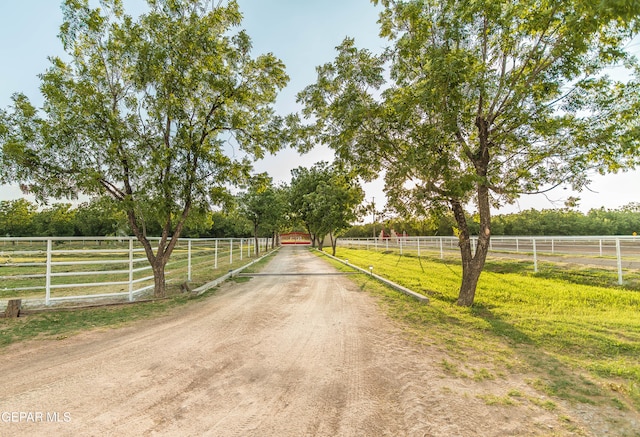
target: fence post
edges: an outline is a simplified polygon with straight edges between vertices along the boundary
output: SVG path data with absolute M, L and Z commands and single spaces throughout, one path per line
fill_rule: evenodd
M 188 243 L 188 276 L 187 280 L 190 281 L 191 281 L 192 275 L 191 260 L 192 248 L 192 242 L 189 238 Z
M 402 239 L 398 238 L 399 244 L 400 255 L 403 255 L 403 252 Z
M 552 237 L 551 242 L 551 253 L 553 254 L 555 253 L 554 240 Z
M 421 256 L 420 249 L 420 239 L 421 238 L 417 237 L 417 254 L 419 258 Z
M 603 253 L 602 246 L 602 239 L 600 239 L 599 242 L 599 254 L 601 257 Z M 619 244 L 618 239 L 616 239 L 616 250 L 618 250 L 618 246 Z
M 443 240 L 441 237 L 439 241 L 440 245 L 440 259 L 442 259 L 444 258 L 443 245 Z
M 519 239 L 517 238 L 515 239 L 516 245 L 516 252 L 519 252 Z
M 250 258 L 251 256 L 251 239 L 248 239 L 247 248 L 247 258 Z
M 233 239 L 231 239 L 229 240 L 230 244 L 230 257 L 229 264 L 232 264 L 233 262 Z
M 214 269 L 217 269 L 218 267 L 218 244 L 219 240 L 217 239 L 215 240 L 214 259 Z
M 50 305 L 51 284 L 52 262 L 52 240 L 47 238 L 47 243 L 46 266 L 46 273 L 45 296 L 45 305 Z
M 128 283 L 129 289 L 129 301 L 132 302 L 133 300 L 133 270 L 134 262 L 133 254 L 134 256 L 133 247 L 133 239 L 131 236 L 129 239 L 129 285 Z
M 617 267 L 618 271 L 618 284 L 621 285 L 623 284 L 622 264 L 621 255 L 620 238 L 616 238 L 615 242 L 616 244 Z
M 535 238 L 532 238 L 533 257 L 534 263 L 534 273 L 537 273 L 538 271 L 537 255 L 536 240 Z
M 243 246 L 244 240 L 242 237 L 240 240 L 240 251 L 239 249 L 240 255 L 240 259 L 242 262 L 243 258 Z

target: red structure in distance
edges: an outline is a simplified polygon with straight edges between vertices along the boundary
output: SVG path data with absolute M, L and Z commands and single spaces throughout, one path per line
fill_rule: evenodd
M 285 245 L 311 245 L 311 239 L 309 233 L 299 232 L 290 232 L 288 233 L 280 234 L 280 244 Z

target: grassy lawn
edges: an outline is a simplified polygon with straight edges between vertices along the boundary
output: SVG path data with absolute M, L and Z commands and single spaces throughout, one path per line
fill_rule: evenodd
M 56 311 L 35 314 L 17 318 L 0 318 L 0 348 L 16 342 L 37 338 L 51 338 L 62 339 L 81 331 L 101 327 L 116 327 L 139 320 L 159 315 L 174 307 L 192 302 L 214 293 L 215 288 L 200 296 L 181 294 L 160 300 L 112 306 L 91 308 L 68 311 Z
M 573 273 L 551 275 L 543 270 L 538 274 L 519 268 L 514 261 L 489 261 L 479 283 L 474 307 L 462 308 L 455 305 L 461 279 L 461 269 L 459 262 L 412 256 L 401 256 L 397 253 L 338 248 L 337 256 L 361 267 L 373 266 L 375 273 L 430 297 L 432 303 L 425 305 L 386 288 L 365 275 L 357 276 L 360 286 L 377 294 L 390 315 L 399 320 L 406 331 L 419 340 L 445 350 L 452 359 L 442 361 L 443 370 L 459 376 L 477 380 L 497 378 L 506 373 L 532 374 L 529 384 L 548 395 L 571 401 L 592 404 L 610 403 L 617 408 L 640 410 L 640 292 L 615 286 L 605 287 L 596 278 L 591 286 L 583 277 L 578 284 Z M 342 270 L 349 267 L 337 264 Z

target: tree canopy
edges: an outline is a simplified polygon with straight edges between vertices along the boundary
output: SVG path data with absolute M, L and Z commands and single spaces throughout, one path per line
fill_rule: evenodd
M 142 243 L 154 271 L 156 295 L 164 294 L 164 267 L 192 211 L 205 209 L 224 198 L 228 187 L 249 177 L 252 159 L 280 149 L 280 119 L 275 116 L 272 106 L 277 94 L 288 82 L 283 63 L 272 54 L 251 56 L 251 38 L 243 31 L 232 33 L 241 23 L 242 16 L 235 0 L 214 8 L 205 0 L 148 0 L 148 11 L 135 19 L 124 12 L 122 0 L 102 0 L 99 8 L 91 9 L 88 0 L 65 0 L 63 4 L 64 22 L 59 36 L 70 60 L 51 58 L 51 67 L 40 76 L 44 105 L 38 109 L 22 94 L 14 94 L 12 107 L 2 113 L 4 127 L 0 132 L 2 145 L 3 181 L 19 181 L 40 199 L 74 197 L 81 193 L 98 196 L 109 194 L 126 213 L 131 230 Z M 160 227 L 160 241 L 154 249 L 147 238 L 147 227 Z
M 491 233 L 491 206 L 513 201 L 520 194 L 539 192 L 566 183 L 579 190 L 588 183 L 588 171 L 609 172 L 632 167 L 638 163 L 637 105 L 621 105 L 635 85 L 618 82 L 605 74 L 608 67 L 620 64 L 635 68 L 635 60 L 623 48 L 637 30 L 640 7 L 636 2 L 586 2 L 582 0 L 482 0 L 471 2 L 456 0 L 373 0 L 384 7 L 380 20 L 381 34 L 393 43 L 381 56 L 360 48 L 349 37 L 340 45 L 334 61 L 317 68 L 318 81 L 298 94 L 310 123 L 300 127 L 300 148 L 305 150 L 317 144 L 327 144 L 335 150 L 339 159 L 370 179 L 383 172 L 389 204 L 397 211 L 423 216 L 430 211 L 452 211 L 459 233 L 463 272 L 458 305 L 472 305 L 477 283 L 485 261 Z M 476 252 L 472 252 L 466 209 L 471 205 L 478 211 L 480 230 Z
M 252 176 L 246 192 L 239 196 L 239 209 L 242 215 L 252 223 L 255 243 L 255 251 L 257 256 L 259 251 L 258 242 L 259 233 L 261 232 L 271 237 L 275 244 L 275 236 L 285 224 L 287 219 L 288 204 L 285 187 L 275 187 L 271 177 L 264 173 Z
M 356 179 L 338 167 L 331 166 L 326 162 L 320 162 L 309 168 L 300 167 L 293 169 L 290 192 L 291 215 L 302 222 L 311 236 L 313 246 L 317 243 L 322 251 L 325 236 L 329 236 L 331 242 L 333 254 L 335 254 L 337 240 L 341 232 L 349 228 L 353 222 L 357 220 L 360 211 L 359 207 L 364 198 L 364 193 Z
M 531 209 L 513 213 L 493 215 L 492 220 L 492 236 L 500 235 L 517 236 L 578 236 L 627 235 L 640 234 L 640 203 L 632 203 L 616 209 L 594 208 L 585 213 L 567 208 L 538 210 Z M 344 236 L 356 238 L 371 238 L 373 228 L 378 232 L 383 229 L 388 235 L 393 228 L 398 234 L 406 233 L 411 236 L 453 236 L 456 223 L 453 214 L 449 213 L 436 217 L 429 217 L 421 219 L 396 216 L 387 217 L 375 223 L 355 225 L 346 232 Z M 479 235 L 479 216 L 468 214 L 467 219 L 471 235 Z

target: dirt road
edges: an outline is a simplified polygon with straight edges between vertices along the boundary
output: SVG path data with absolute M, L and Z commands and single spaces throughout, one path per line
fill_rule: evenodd
M 475 395 L 479 387 L 499 394 L 518 387 L 514 381 L 493 380 L 487 387 L 475 381 L 443 377 L 438 353 L 408 341 L 399 329 L 381 313 L 373 297 L 357 289 L 349 279 L 303 248 L 283 248 L 261 274 L 244 283 L 227 283 L 214 297 L 173 310 L 170 314 L 123 328 L 87 332 L 61 340 L 34 341 L 0 350 L 0 435 L 56 435 L 297 436 L 424 436 L 438 436 L 568 435 L 556 418 L 562 413 L 532 406 L 494 406 Z

